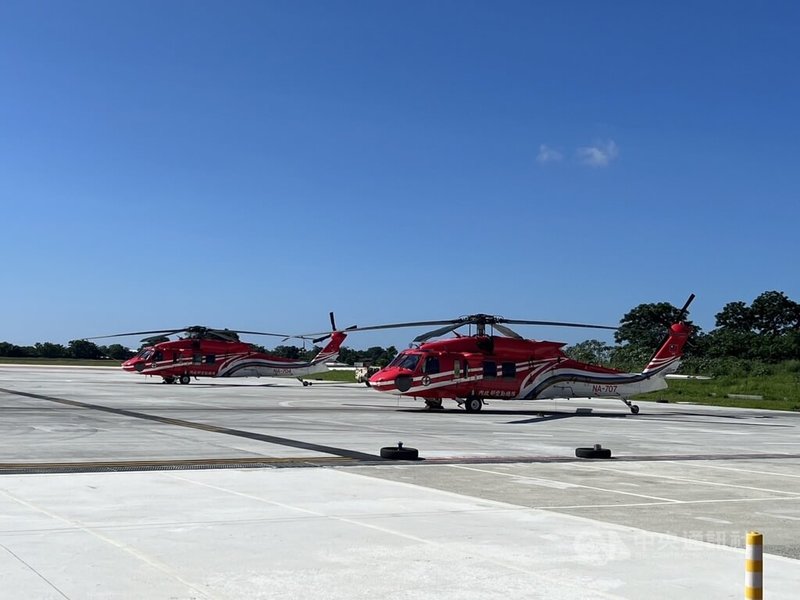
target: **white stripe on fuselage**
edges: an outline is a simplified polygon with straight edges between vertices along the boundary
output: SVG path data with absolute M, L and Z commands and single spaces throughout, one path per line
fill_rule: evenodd
M 565 396 L 565 390 L 570 390 L 570 396 L 578 396 L 619 398 L 638 393 L 660 389 L 667 386 L 662 376 L 678 367 L 673 362 L 678 361 L 679 357 L 672 357 L 663 361 L 658 373 L 593 372 L 574 368 L 554 368 L 560 359 L 548 359 L 541 361 L 516 363 L 518 376 L 522 376 L 523 383 L 514 397 L 509 399 L 524 398 L 539 385 L 553 378 L 553 383 L 544 387 L 535 398 L 560 397 Z M 402 395 L 414 395 L 425 391 L 459 384 L 463 382 L 494 381 L 503 381 L 502 377 L 492 378 L 484 377 L 482 367 L 467 370 L 474 374 L 459 378 L 454 378 L 454 370 L 430 375 L 426 374 L 413 376 L 411 387 Z M 395 381 L 373 382 L 372 387 L 379 391 L 395 387 Z M 422 385 L 422 379 L 427 376 L 431 379 L 429 385 Z M 583 378 L 587 378 L 594 381 L 578 381 Z M 626 381 L 636 377 L 636 381 Z M 530 368 L 530 374 L 524 374 Z

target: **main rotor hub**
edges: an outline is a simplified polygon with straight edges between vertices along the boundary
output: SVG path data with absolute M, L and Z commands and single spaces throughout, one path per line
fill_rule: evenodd
M 461 318 L 463 324 L 476 324 L 476 334 L 479 336 L 486 336 L 486 325 L 493 325 L 504 322 L 506 319 L 500 316 L 492 315 L 481 313 L 471 315 L 467 315 Z

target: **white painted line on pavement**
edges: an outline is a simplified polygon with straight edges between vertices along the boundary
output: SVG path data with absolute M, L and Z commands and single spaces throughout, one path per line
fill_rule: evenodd
M 572 484 L 576 487 L 611 493 L 626 495 L 671 503 L 679 503 L 682 501 L 673 499 L 630 492 L 580 484 Z M 450 467 L 455 468 L 474 471 L 515 478 L 516 479 L 533 479 L 528 477 L 502 472 L 461 465 L 449 465 Z M 568 483 L 555 480 L 539 479 L 542 481 L 549 481 L 554 484 L 558 483 L 563 484 Z
M 750 486 L 700 480 L 693 479 L 686 477 L 663 475 L 655 474 L 651 472 L 642 472 L 591 465 L 582 465 L 572 464 L 571 467 L 576 468 L 614 472 L 630 476 L 649 477 L 695 484 L 699 486 L 704 485 L 740 489 L 779 494 L 787 494 L 791 496 L 800 498 L 800 492 L 795 492 Z M 669 463 L 680 464 L 673 461 L 664 461 Z

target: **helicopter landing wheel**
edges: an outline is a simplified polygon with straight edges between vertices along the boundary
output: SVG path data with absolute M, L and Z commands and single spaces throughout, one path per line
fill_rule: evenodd
M 176 380 L 176 378 L 172 376 L 168 376 L 170 377 L 164 377 L 163 379 L 163 383 L 168 384 L 174 384 Z
M 634 415 L 639 413 L 639 406 L 634 404 L 629 400 L 622 398 L 621 399 Z
M 189 375 L 184 374 L 180 376 L 179 380 L 181 384 L 185 385 L 190 383 L 191 379 Z
M 478 397 L 470 397 L 465 400 L 464 405 L 466 411 L 471 413 L 474 412 L 478 412 L 482 409 L 483 403 L 482 399 Z

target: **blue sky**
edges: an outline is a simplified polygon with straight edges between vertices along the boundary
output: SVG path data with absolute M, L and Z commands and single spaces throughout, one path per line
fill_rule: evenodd
M 443 319 L 480 311 L 520 319 L 564 320 L 612 324 L 640 303 L 668 301 L 679 305 L 694 291 L 693 320 L 708 331 L 723 304 L 778 289 L 799 302 L 800 120 L 800 6 L 793 2 L 473 2 L 467 1 L 39 2 L 4 0 L 0 7 L 0 198 L 3 244 L 0 340 L 24 345 L 125 331 L 199 325 L 296 333 L 327 328 L 327 311 L 335 311 L 340 325 Z M 405 345 L 418 331 L 360 334 L 349 346 Z M 525 329 L 527 336 L 573 342 L 598 336 L 592 331 Z

